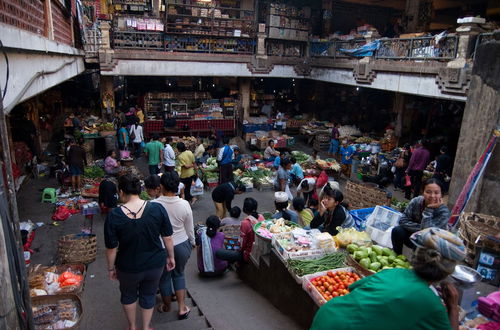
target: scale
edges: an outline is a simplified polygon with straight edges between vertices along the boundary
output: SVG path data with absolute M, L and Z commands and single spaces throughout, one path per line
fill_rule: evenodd
M 461 265 L 457 265 L 454 272 L 450 276 L 454 281 L 459 292 L 459 305 L 464 309 L 467 314 L 474 310 L 476 304 L 474 303 L 478 298 L 481 294 L 477 292 L 477 289 L 475 288 L 476 284 L 482 280 L 482 276 L 478 272 L 472 268 L 465 266 Z

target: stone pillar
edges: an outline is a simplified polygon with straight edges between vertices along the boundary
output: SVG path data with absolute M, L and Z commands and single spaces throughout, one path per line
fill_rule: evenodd
M 265 43 L 266 35 L 265 28 L 265 24 L 260 23 L 262 24 L 258 24 L 257 42 L 256 57 L 259 58 L 263 59 L 267 59 L 267 53 Z
M 113 116 L 115 109 L 114 91 L 113 80 L 113 76 L 105 76 L 101 75 L 100 78 L 101 103 L 101 115 L 103 119 L 109 119 Z
M 405 17 L 405 33 L 412 33 L 425 32 L 429 27 L 431 19 L 432 9 L 432 0 L 406 0 Z
M 456 33 L 458 36 L 457 54 L 455 60 L 448 62 L 447 67 L 450 68 L 464 68 L 471 52 L 471 48 L 474 47 L 474 43 L 477 35 L 484 31 L 476 23 L 465 23 L 456 28 Z M 485 20 L 482 18 L 475 18 L 475 20 L 480 20 L 484 23 Z M 460 19 L 456 21 L 459 23 Z
M 404 111 L 405 109 L 405 94 L 397 92 L 396 92 L 394 96 L 393 105 L 393 109 L 392 113 L 397 114 L 396 120 L 395 131 L 395 136 L 396 136 L 398 140 L 403 134 Z
M 109 22 L 107 21 L 101 21 L 100 23 L 101 37 L 102 38 L 101 43 L 100 49 L 104 50 L 111 49 L 111 45 L 110 32 L 111 26 Z
M 240 111 L 239 109 L 240 115 L 242 111 L 243 113 L 243 120 L 248 120 L 250 116 L 250 92 L 251 88 L 250 79 L 248 78 L 240 78 L 239 81 L 239 91 L 242 109 Z
M 500 130 L 500 82 L 498 78 L 500 74 L 500 34 L 496 34 L 497 40 L 481 45 L 476 49 L 475 60 L 468 97 L 464 112 L 450 187 L 449 208 L 454 205 L 471 171 L 485 149 L 495 129 Z M 500 214 L 500 204 L 497 199 L 500 194 L 500 147 L 498 142 L 490 160 L 467 206 L 466 211 L 483 213 L 496 215 Z

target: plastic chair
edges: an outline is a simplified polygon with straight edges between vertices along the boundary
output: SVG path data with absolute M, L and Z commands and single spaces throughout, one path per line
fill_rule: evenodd
M 42 202 L 49 202 L 54 203 L 57 201 L 57 197 L 56 190 L 55 188 L 45 188 L 42 193 Z

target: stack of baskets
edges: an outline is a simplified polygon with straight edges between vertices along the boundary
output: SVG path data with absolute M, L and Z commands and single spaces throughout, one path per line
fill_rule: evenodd
M 314 144 L 313 146 L 315 150 L 328 150 L 330 146 L 331 137 L 327 134 L 317 134 L 315 138 Z
M 463 240 L 466 250 L 467 255 L 465 261 L 468 265 L 473 265 L 476 257 L 476 247 L 484 247 L 500 253 L 500 245 L 486 236 L 495 237 L 500 231 L 500 217 L 498 217 L 491 215 L 480 214 L 472 212 L 465 212 L 461 214 L 459 221 L 460 222 L 459 237 Z
M 70 235 L 63 236 L 59 239 L 58 246 L 58 253 L 59 259 L 61 263 L 66 264 L 78 263 L 87 264 L 91 263 L 96 260 L 97 246 L 96 235 L 94 234 L 87 235 L 81 234 L 72 234 Z

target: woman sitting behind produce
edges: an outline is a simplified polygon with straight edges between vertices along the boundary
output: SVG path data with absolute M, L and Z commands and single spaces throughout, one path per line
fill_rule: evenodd
M 269 140 L 268 145 L 264 152 L 264 160 L 269 161 L 274 161 L 276 157 L 277 157 L 281 154 L 279 152 L 274 149 L 274 140 Z
M 450 217 L 450 212 L 446 205 L 443 204 L 442 197 L 442 183 L 438 180 L 433 178 L 426 181 L 423 188 L 423 195 L 413 198 L 405 210 L 399 222 L 399 226 L 394 227 L 391 234 L 391 238 L 394 250 L 397 254 L 401 254 L 403 249 L 403 244 L 413 249 L 414 247 L 410 240 L 410 235 L 419 230 L 431 227 L 436 227 L 446 229 L 447 224 Z
M 240 148 L 237 146 L 233 147 L 234 157 L 232 161 L 233 169 L 234 170 L 235 170 L 239 169 L 244 170 L 244 167 L 242 163 L 242 156 Z
M 302 226 L 309 226 L 311 222 L 314 217 L 313 212 L 308 208 L 306 208 L 305 202 L 303 198 L 299 197 L 295 197 L 292 202 L 293 207 L 296 212 L 298 213 L 299 219 L 299 224 Z
M 413 269 L 388 269 L 362 279 L 349 286 L 350 293 L 341 297 L 335 297 L 320 308 L 314 319 L 311 330 L 342 329 L 458 329 L 458 293 L 455 287 L 448 282 L 441 285 L 443 304 L 436 290 L 430 285 L 442 281 L 453 272 L 458 261 L 463 260 L 465 256 L 463 243 L 455 236 L 444 230 L 437 228 L 429 228 L 413 234 L 410 239 L 418 246 L 412 262 Z
M 299 216 L 297 212 L 292 210 L 288 210 L 288 196 L 286 192 L 279 191 L 281 192 L 275 192 L 275 205 L 277 213 L 275 213 L 272 217 L 273 219 L 277 219 L 282 218 L 286 220 L 291 221 L 297 224 L 301 224 L 299 222 Z
M 219 217 L 212 215 L 207 218 L 206 223 L 206 227 L 202 227 L 197 230 L 196 244 L 197 246 L 197 262 L 199 271 L 202 276 L 218 276 L 223 274 L 227 268 L 229 262 L 218 259 L 215 255 L 216 251 L 224 248 L 224 233 L 217 231 L 221 225 Z
M 319 205 L 319 214 L 314 217 L 310 224 L 311 229 L 318 228 L 324 232 L 328 232 L 333 236 L 338 233 L 337 227 L 348 228 L 354 226 L 354 220 L 343 204 L 342 206 L 343 199 L 343 195 L 341 191 L 336 189 L 332 189 L 330 185 L 326 184 L 323 190 L 321 201 Z
M 117 175 L 120 169 L 120 165 L 119 163 L 116 159 L 117 155 L 115 151 L 116 150 L 110 150 L 106 159 L 105 160 L 104 165 L 104 169 L 106 173 L 106 174 L 110 175 L 115 176 Z
M 248 215 L 241 223 L 240 234 L 241 247 L 239 251 L 221 249 L 216 252 L 216 256 L 217 258 L 231 262 L 248 262 L 249 260 L 255 238 L 255 235 L 252 227 L 257 223 L 265 220 L 263 216 L 257 212 L 258 204 L 256 200 L 252 198 L 245 198 L 243 206 L 243 212 Z

